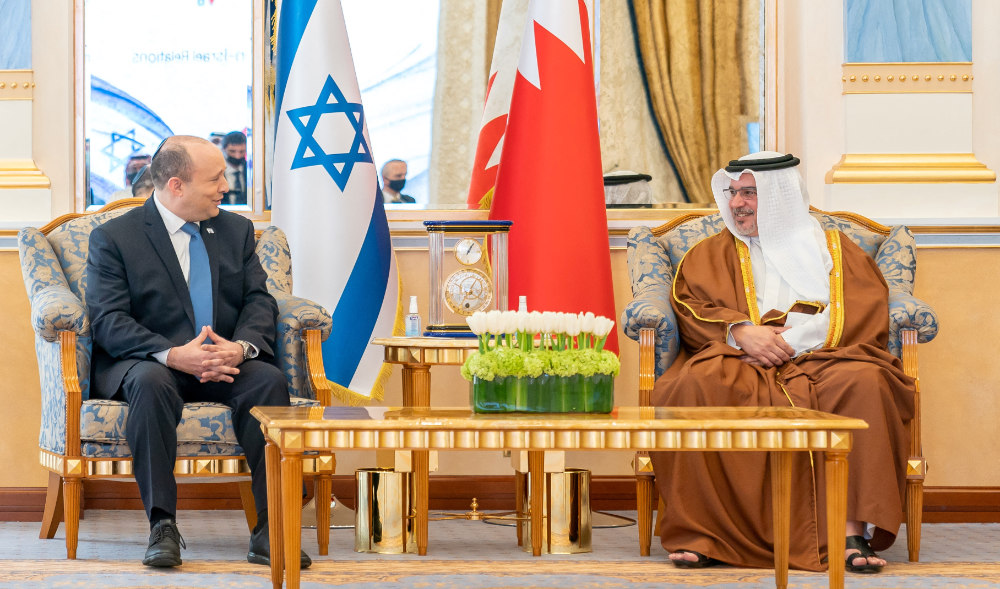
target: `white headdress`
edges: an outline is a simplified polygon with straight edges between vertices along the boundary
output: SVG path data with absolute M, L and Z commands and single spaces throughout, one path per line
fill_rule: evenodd
M 729 203 L 731 196 L 723 190 L 730 188 L 730 182 L 739 179 L 744 172 L 754 175 L 758 194 L 756 218 L 761 249 L 785 281 L 806 300 L 829 301 L 829 273 L 832 268 L 832 261 L 826 246 L 825 235 L 820 225 L 809 213 L 809 202 L 801 176 L 795 168 L 800 161 L 792 156 L 770 151 L 765 151 L 744 156 L 714 174 L 711 184 L 721 215 L 731 232 L 746 243 L 750 238 L 739 235 Z

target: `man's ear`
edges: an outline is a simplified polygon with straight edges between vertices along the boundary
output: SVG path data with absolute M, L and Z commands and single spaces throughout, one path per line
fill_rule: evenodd
M 180 196 L 182 192 L 182 186 L 183 182 L 180 178 L 176 177 L 171 177 L 166 183 L 166 187 L 172 194 L 176 196 Z

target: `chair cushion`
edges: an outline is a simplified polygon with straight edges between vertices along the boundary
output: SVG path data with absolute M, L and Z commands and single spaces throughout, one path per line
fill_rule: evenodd
M 200 456 L 223 455 L 243 452 L 239 449 L 232 422 L 230 409 L 222 404 L 202 402 L 185 404 L 181 421 L 177 428 L 179 456 Z M 129 408 L 125 402 L 110 400 L 97 399 L 85 401 L 81 407 L 81 443 L 84 455 L 94 457 L 127 457 L 131 455 L 128 449 L 125 431 Z M 290 397 L 291 406 L 319 406 L 317 401 L 297 397 Z

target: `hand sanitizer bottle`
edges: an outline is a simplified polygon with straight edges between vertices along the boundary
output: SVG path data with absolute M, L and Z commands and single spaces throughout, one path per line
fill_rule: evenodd
M 418 337 L 422 335 L 421 330 L 421 320 L 418 313 L 417 296 L 410 296 L 409 309 L 409 313 L 405 319 L 405 335 L 408 337 Z

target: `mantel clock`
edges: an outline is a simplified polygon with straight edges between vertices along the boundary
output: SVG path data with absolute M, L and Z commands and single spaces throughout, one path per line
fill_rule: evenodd
M 512 221 L 424 221 L 429 239 L 429 283 L 430 287 L 429 314 L 425 336 L 444 337 L 473 337 L 465 319 L 477 311 L 508 310 L 507 262 L 507 238 Z

